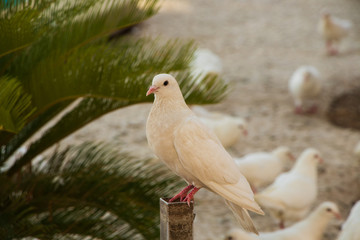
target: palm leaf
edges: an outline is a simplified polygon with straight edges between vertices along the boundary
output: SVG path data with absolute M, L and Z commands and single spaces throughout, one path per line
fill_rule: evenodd
M 135 160 L 125 153 L 119 153 L 113 150 L 114 146 L 85 143 L 80 146 L 54 153 L 51 157 L 40 162 L 30 175 L 23 175 L 22 180 L 11 184 L 7 181 L 0 181 L 1 196 L 4 196 L 4 192 L 17 192 L 18 194 L 9 194 L 10 199 L 2 199 L 1 206 L 0 223 L 4 222 L 6 216 L 6 229 L 3 224 L 0 232 L 9 237 L 10 228 L 14 237 L 39 237 L 45 234 L 47 239 L 58 239 L 56 235 L 73 235 L 84 236 L 84 234 L 103 239 L 127 239 L 157 239 L 159 235 L 158 197 L 173 194 L 174 190 L 180 186 L 179 179 L 173 175 L 162 165 L 156 164 L 148 160 Z M 32 233 L 30 225 L 38 226 Z M 18 226 L 28 226 L 27 228 Z
M 31 97 L 29 94 L 27 94 L 16 79 L 4 76 L 0 78 L 0 129 L 3 130 L 14 133 L 19 131 L 24 125 L 31 114 L 35 112 L 35 108 L 32 106 Z

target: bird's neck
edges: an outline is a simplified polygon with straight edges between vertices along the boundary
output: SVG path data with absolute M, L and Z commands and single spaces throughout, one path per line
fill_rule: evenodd
M 309 232 L 313 238 L 311 239 L 318 239 L 318 240 L 322 239 L 323 234 L 330 220 L 329 216 L 325 216 L 320 213 L 321 209 L 316 209 L 315 211 L 310 214 L 307 218 L 302 221 L 298 223 L 304 232 Z
M 314 179 L 318 178 L 317 177 L 317 170 L 316 165 L 312 164 L 309 164 L 304 161 L 298 161 L 293 168 L 293 170 L 292 171 L 305 176 L 310 177 Z
M 162 112 L 166 112 L 168 114 L 172 112 L 180 113 L 184 114 L 188 112 L 191 113 L 191 112 L 190 108 L 186 105 L 186 103 L 182 96 L 181 98 L 176 98 L 164 97 L 160 96 L 160 97 L 155 95 L 155 98 L 154 103 L 151 111 L 158 114 Z

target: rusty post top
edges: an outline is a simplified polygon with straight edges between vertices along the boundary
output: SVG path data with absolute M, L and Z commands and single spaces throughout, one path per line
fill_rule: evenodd
M 173 205 L 183 206 L 187 206 L 189 207 L 187 203 L 188 202 L 178 202 L 180 201 L 174 202 L 169 202 L 170 198 L 160 198 L 160 204 L 172 205 L 175 206 Z M 193 210 L 194 203 L 192 200 L 190 203 L 190 208 L 192 208 Z
M 190 204 L 190 208 L 187 204 L 187 202 L 168 202 L 169 198 L 160 198 L 160 240 L 193 240 L 193 221 L 195 216 L 193 212 L 194 205 L 192 201 Z

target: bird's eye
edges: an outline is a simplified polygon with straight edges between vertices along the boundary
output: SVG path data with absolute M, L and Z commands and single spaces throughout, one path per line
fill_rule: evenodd
M 162 84 L 165 86 L 167 86 L 169 82 L 167 80 Z
M 327 212 L 331 212 L 332 211 L 331 208 L 327 208 L 326 210 Z

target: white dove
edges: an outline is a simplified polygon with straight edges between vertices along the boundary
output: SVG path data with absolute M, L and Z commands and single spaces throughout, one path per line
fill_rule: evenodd
M 278 175 L 285 170 L 285 168 L 290 161 L 295 159 L 288 147 L 281 146 L 277 148 L 271 152 L 260 152 L 252 153 L 248 154 L 241 158 L 234 158 L 235 161 L 239 168 L 239 169 L 249 182 L 252 187 L 254 191 L 258 188 L 263 187 L 273 182 Z
M 307 148 L 300 156 L 291 170 L 278 176 L 272 184 L 263 191 L 255 195 L 255 198 L 259 204 L 269 210 L 272 216 L 280 220 L 279 225 L 283 229 L 285 221 L 296 221 L 302 219 L 309 211 L 311 206 L 316 199 L 317 195 L 317 165 L 323 161 L 318 150 L 311 148 Z
M 222 144 L 225 148 L 231 147 L 233 145 L 238 141 L 241 136 L 247 136 L 248 133 L 247 128 L 247 124 L 246 120 L 240 117 L 231 116 L 229 115 L 217 112 L 208 112 L 205 108 L 198 106 L 192 106 L 191 109 L 205 125 L 212 129 L 219 139 Z
M 190 68 L 193 76 L 202 76 L 198 79 L 202 79 L 205 75 L 211 74 L 214 75 L 218 75 L 222 73 L 223 69 L 222 62 L 219 56 L 218 56 L 210 50 L 204 48 L 200 48 L 195 51 L 193 59 L 190 63 Z
M 334 218 L 341 219 L 340 213 L 336 204 L 332 202 L 323 202 L 307 217 L 301 221 L 285 229 L 280 230 L 273 232 L 260 233 L 259 236 L 253 234 L 247 233 L 240 229 L 235 229 L 231 230 L 225 240 L 321 240 L 324 232 L 330 220 Z
M 342 227 L 342 230 L 338 238 L 338 240 L 359 240 L 360 238 L 360 199 L 353 207 L 351 210 L 350 214 L 345 222 Z
M 348 35 L 349 31 L 352 27 L 352 23 L 348 20 L 340 19 L 330 15 L 329 13 L 324 13 L 321 17 L 318 26 L 318 31 L 326 42 L 326 46 L 327 52 L 328 54 L 333 55 L 338 53 L 338 46 L 341 40 Z
M 169 168 L 184 179 L 189 185 L 169 201 L 174 201 L 180 198 L 180 201 L 187 201 L 189 205 L 194 195 L 200 188 L 204 187 L 222 196 L 235 214 L 244 228 L 249 231 L 257 232 L 247 211 L 247 209 L 260 214 L 264 213 L 254 199 L 253 193 L 248 182 L 238 169 L 232 158 L 223 147 L 214 133 L 199 120 L 186 104 L 178 84 L 173 76 L 166 74 L 160 74 L 155 76 L 149 89 L 147 95 L 154 93 L 155 97 L 154 103 L 149 114 L 146 126 L 146 134 L 150 148 Z
M 316 113 L 317 109 L 316 101 L 320 93 L 322 87 L 322 83 L 320 79 L 320 75 L 318 70 L 312 66 L 301 66 L 293 73 L 289 81 L 288 87 L 289 91 L 292 96 L 294 100 L 295 106 L 295 113 L 301 114 L 302 113 Z

